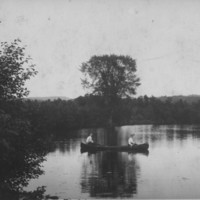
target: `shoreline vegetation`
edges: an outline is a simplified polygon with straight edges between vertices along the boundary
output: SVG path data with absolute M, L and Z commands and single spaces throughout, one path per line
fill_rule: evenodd
M 109 116 L 109 112 L 104 105 L 102 96 L 88 95 L 87 96 L 81 97 L 71 100 L 63 100 L 61 99 L 41 101 L 35 100 L 27 100 L 22 103 L 26 111 L 25 115 L 34 126 L 41 131 L 48 133 L 51 129 L 51 132 L 64 132 L 68 130 L 72 130 L 84 128 L 96 128 L 108 126 L 107 120 Z M 132 125 L 151 124 L 155 125 L 172 124 L 200 124 L 200 100 L 192 103 L 189 103 L 180 99 L 180 100 L 173 102 L 171 98 L 164 100 L 164 101 L 154 97 L 143 96 L 138 98 L 130 99 L 131 98 L 121 99 L 113 114 L 113 125 L 116 126 Z

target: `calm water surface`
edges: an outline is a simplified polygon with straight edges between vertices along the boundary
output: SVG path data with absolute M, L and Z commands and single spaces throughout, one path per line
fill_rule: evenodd
M 103 129 L 86 129 L 78 131 L 73 138 L 65 139 L 56 142 L 56 148 L 48 154 L 42 168 L 45 173 L 38 178 L 31 180 L 26 190 L 30 191 L 35 189 L 39 186 L 46 186 L 46 194 L 55 195 L 61 198 L 139 198 L 200 198 L 200 126 L 158 126 L 145 125 L 141 126 L 127 126 L 116 128 L 114 134 L 107 136 L 107 131 Z M 80 153 L 80 142 L 84 141 L 90 131 L 93 131 L 95 140 L 102 144 L 107 144 L 111 141 L 116 144 L 121 145 L 126 145 L 128 137 L 133 131 L 136 135 L 134 140 L 138 143 L 148 142 L 150 146 L 148 155 L 142 154 L 132 154 L 125 152 L 99 152 L 95 154 Z

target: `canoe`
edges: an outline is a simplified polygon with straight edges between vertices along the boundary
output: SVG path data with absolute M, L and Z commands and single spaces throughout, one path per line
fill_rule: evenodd
M 132 147 L 128 146 L 107 146 L 96 144 L 89 144 L 81 143 L 81 152 L 100 151 L 116 151 L 133 152 L 146 152 L 144 153 L 148 152 L 149 144 L 147 143 L 140 144 L 136 144 L 133 146 Z

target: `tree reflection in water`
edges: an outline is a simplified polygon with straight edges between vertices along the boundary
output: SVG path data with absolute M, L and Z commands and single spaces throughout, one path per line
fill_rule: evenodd
M 88 154 L 83 163 L 82 180 L 82 192 L 85 193 L 89 192 L 91 197 L 133 197 L 137 192 L 137 179 L 140 172 L 140 167 L 138 163 L 137 164 L 136 154 L 124 152 L 125 153 L 119 152 L 99 152 L 95 154 Z
M 88 154 L 85 158 L 82 169 L 82 182 L 81 184 L 82 188 L 82 192 L 85 193 L 89 192 L 91 197 L 101 197 L 99 198 L 110 197 L 112 198 L 117 197 L 133 197 L 137 192 L 137 181 L 138 175 L 140 171 L 140 167 L 137 162 L 137 158 L 136 154 L 126 152 L 106 151 L 102 152 L 98 152 L 95 154 Z M 114 132 L 112 132 L 112 135 L 109 135 L 106 142 L 113 145 L 117 141 L 117 134 Z M 112 141 L 107 141 L 111 139 L 112 137 Z

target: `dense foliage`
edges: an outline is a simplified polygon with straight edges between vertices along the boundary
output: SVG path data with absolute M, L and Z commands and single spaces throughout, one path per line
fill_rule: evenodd
M 0 48 L 0 167 L 0 199 L 19 199 L 19 193 L 23 191 L 23 187 L 27 185 L 29 180 L 37 177 L 43 173 L 40 167 L 40 163 L 44 161 L 45 150 L 43 146 L 44 142 L 37 133 L 32 131 L 32 126 L 26 117 L 22 99 L 28 95 L 28 91 L 25 85 L 26 80 L 33 76 L 37 73 L 34 68 L 34 65 L 30 63 L 30 57 L 25 55 L 25 47 L 20 45 L 20 40 L 15 40 L 9 44 L 6 42 L 1 43 Z
M 136 93 L 136 89 L 140 84 L 139 79 L 136 75 L 136 62 L 129 56 L 105 55 L 101 56 L 94 56 L 90 58 L 90 60 L 86 62 L 81 65 L 81 71 L 85 77 L 82 80 L 82 84 L 84 88 L 89 89 L 90 94 L 101 96 L 104 101 L 103 101 L 107 111 L 108 120 L 107 125 L 113 126 L 114 111 L 118 105 L 120 99 L 126 97 L 130 97 Z
M 0 49 L 0 100 L 11 100 L 17 98 L 21 98 L 28 95 L 28 91 L 26 87 L 24 86 L 26 81 L 26 80 L 30 79 L 30 77 L 35 75 L 37 73 L 34 68 L 34 64 L 29 63 L 31 59 L 30 57 L 25 55 L 25 47 L 20 45 L 21 40 L 17 39 L 13 41 L 15 42 L 10 43 L 10 44 L 6 42 L 1 42 Z
M 116 98 L 120 97 L 120 98 L 129 96 L 135 94 L 136 87 L 140 85 L 139 80 L 135 74 L 136 70 L 136 62 L 131 57 L 127 56 L 107 55 L 101 56 L 93 56 L 89 61 L 82 64 L 81 67 L 81 71 L 84 75 L 84 79 L 82 81 L 83 86 L 88 89 L 91 89 L 92 94 L 102 96 L 109 99 L 114 101 Z
M 32 123 L 36 127 L 44 133 L 46 132 L 47 135 L 53 131 L 56 135 L 63 132 L 66 135 L 68 130 L 91 127 L 105 127 L 107 124 L 107 109 L 104 105 L 102 97 L 96 96 L 87 96 L 67 101 L 59 99 L 52 101 L 33 101 L 29 100 L 23 101 L 27 111 L 26 116 Z M 174 103 L 169 99 L 162 101 L 154 97 L 149 97 L 146 96 L 132 99 L 121 99 L 118 107 L 114 111 L 114 117 L 113 119 L 116 126 L 140 124 L 196 124 L 200 123 L 200 101 L 192 104 L 187 103 L 181 100 Z

